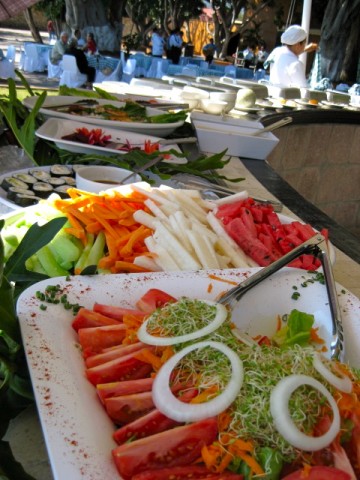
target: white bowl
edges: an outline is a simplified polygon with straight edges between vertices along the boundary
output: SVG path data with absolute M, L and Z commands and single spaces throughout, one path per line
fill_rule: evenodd
M 201 99 L 200 102 L 200 106 L 203 111 L 207 113 L 212 114 L 218 115 L 223 113 L 228 105 L 228 102 L 224 101 L 216 100 L 210 98 L 208 99 Z
M 189 85 L 185 85 L 183 88 L 183 92 L 190 93 L 197 95 L 202 99 L 206 99 L 209 98 L 209 92 L 203 89 L 195 87 L 193 87 Z
M 189 109 L 191 110 L 195 109 L 198 105 L 201 98 L 201 96 L 197 93 L 182 91 L 179 97 L 181 100 L 189 105 Z
M 224 111 L 227 113 L 234 108 L 236 101 L 237 96 L 237 92 L 235 91 L 226 91 L 222 92 L 210 92 L 210 99 L 215 101 L 215 102 L 219 101 L 223 101 L 227 102 L 227 105 Z
M 78 189 L 94 193 L 98 193 L 105 190 L 117 187 L 122 184 L 122 182 L 132 171 L 112 166 L 85 166 L 78 169 L 76 173 L 76 185 Z M 124 182 L 124 185 L 141 181 L 141 177 L 137 174 L 134 173 L 129 179 Z

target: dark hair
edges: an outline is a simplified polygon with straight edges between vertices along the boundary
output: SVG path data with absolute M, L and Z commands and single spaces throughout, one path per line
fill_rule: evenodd
M 91 32 L 90 31 L 87 35 L 93 40 L 94 40 L 94 34 Z
M 75 37 L 78 33 L 79 34 L 81 35 L 81 30 L 80 29 L 76 29 L 74 32 Z

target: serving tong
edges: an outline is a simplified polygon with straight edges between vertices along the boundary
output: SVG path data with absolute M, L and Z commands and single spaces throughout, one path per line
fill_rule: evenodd
M 236 192 L 223 185 L 211 183 L 199 177 L 193 177 L 187 176 L 183 174 L 176 174 L 172 179 L 179 187 L 187 189 L 191 189 L 192 188 L 204 192 L 210 192 L 224 197 L 227 196 L 234 195 Z M 273 207 L 274 211 L 278 213 L 282 211 L 283 207 L 282 203 L 276 200 L 265 199 L 252 197 L 256 202 L 263 204 L 270 205 Z
M 339 306 L 335 283 L 331 265 L 326 247 L 325 239 L 320 233 L 312 237 L 268 266 L 263 268 L 220 297 L 219 303 L 228 306 L 231 310 L 238 301 L 252 288 L 279 270 L 293 260 L 304 254 L 311 254 L 317 257 L 321 261 L 329 302 L 332 324 L 332 335 L 330 345 L 330 350 L 331 358 L 340 360 L 344 352 L 344 339 L 340 308 Z

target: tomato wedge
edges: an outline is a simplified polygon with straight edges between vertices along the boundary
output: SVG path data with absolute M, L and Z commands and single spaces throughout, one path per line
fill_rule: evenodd
M 195 461 L 200 455 L 202 447 L 210 444 L 216 440 L 218 431 L 216 418 L 211 418 L 187 425 L 178 427 L 129 443 L 124 444 L 114 449 L 112 453 L 115 463 L 120 474 L 125 480 L 129 480 L 136 474 L 149 470 L 155 470 L 164 467 L 168 468 L 183 465 L 188 465 Z
M 204 479 L 209 480 L 243 480 L 243 475 L 229 472 L 217 473 L 210 472 L 206 467 L 191 465 L 189 466 L 183 466 L 170 468 L 166 468 L 159 470 L 143 472 L 132 477 L 132 480 L 200 480 Z
M 304 469 L 298 470 L 282 478 L 282 480 L 336 480 L 351 480 L 351 476 L 347 473 L 340 470 L 336 468 L 324 466 L 314 466 L 305 472 Z
M 141 379 L 115 382 L 102 384 L 98 384 L 96 387 L 98 395 L 102 403 L 104 404 L 106 399 L 113 397 L 124 395 L 128 395 L 142 392 L 151 391 L 154 379 L 149 377 Z
M 165 305 L 170 302 L 176 302 L 177 299 L 165 292 L 161 290 L 157 289 L 149 289 L 138 301 L 135 306 L 142 311 L 148 314 L 152 313 L 155 310 Z
M 145 315 L 145 313 L 139 310 L 133 309 L 129 309 L 116 306 L 107 305 L 105 304 L 95 303 L 93 309 L 94 311 L 117 320 L 123 320 L 124 316 L 129 314 L 141 317 L 142 319 Z
M 122 323 L 112 318 L 93 311 L 85 308 L 81 308 L 72 322 L 72 326 L 76 332 L 81 328 L 97 327 L 109 325 L 117 325 Z
M 115 346 L 120 345 L 126 334 L 126 325 L 122 324 L 117 324 L 115 325 L 107 325 L 102 327 L 80 328 L 78 331 L 79 342 L 82 348 L 84 358 L 86 358 L 96 354 L 102 350 L 102 349 Z

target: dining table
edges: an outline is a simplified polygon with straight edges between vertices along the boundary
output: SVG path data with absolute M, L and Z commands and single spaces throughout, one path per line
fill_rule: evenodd
M 48 52 L 52 50 L 53 46 L 53 45 L 41 43 L 33 42 L 24 42 L 20 50 L 20 69 L 24 68 L 23 67 L 25 54 L 26 46 L 30 44 L 35 46 L 37 52 L 40 58 L 41 57 L 44 61 L 46 65 L 47 63 Z
M 119 58 L 112 57 L 99 54 L 86 54 L 87 61 L 89 66 L 93 67 L 97 70 L 101 70 L 106 69 L 115 70 L 118 64 L 119 60 Z
M 33 405 L 25 410 L 13 420 L 4 440 L 9 441 L 16 459 L 21 463 L 25 470 L 37 480 L 53 480 L 53 476 L 36 407 Z M 239 177 L 245 178 L 242 182 L 236 184 L 225 182 L 233 191 L 247 190 L 249 196 L 273 200 L 278 200 L 269 186 L 265 187 L 256 171 L 261 170 L 265 174 L 268 167 L 265 162 L 258 160 L 240 159 L 236 157 L 232 157 L 222 171 L 228 178 Z M 338 244 L 339 248 L 335 247 L 335 262 L 333 269 L 335 280 L 357 297 L 360 298 L 360 264 L 344 252 L 346 248 L 341 248 L 341 244 Z M 292 201 L 298 201 L 297 196 L 288 195 L 289 203 L 284 205 L 283 214 L 301 220 L 301 205 L 296 215 L 292 210 Z M 9 207 L 0 203 L 0 216 L 10 212 Z M 25 168 L 31 164 L 25 158 L 21 165 L 17 164 L 17 168 Z M 314 219 L 322 216 L 314 206 Z M 282 179 L 275 174 L 273 181 L 281 184 Z M 59 437 L 59 449 L 63 439 Z M 12 169 L 8 166 L 2 168 L 2 174 L 6 168 Z

